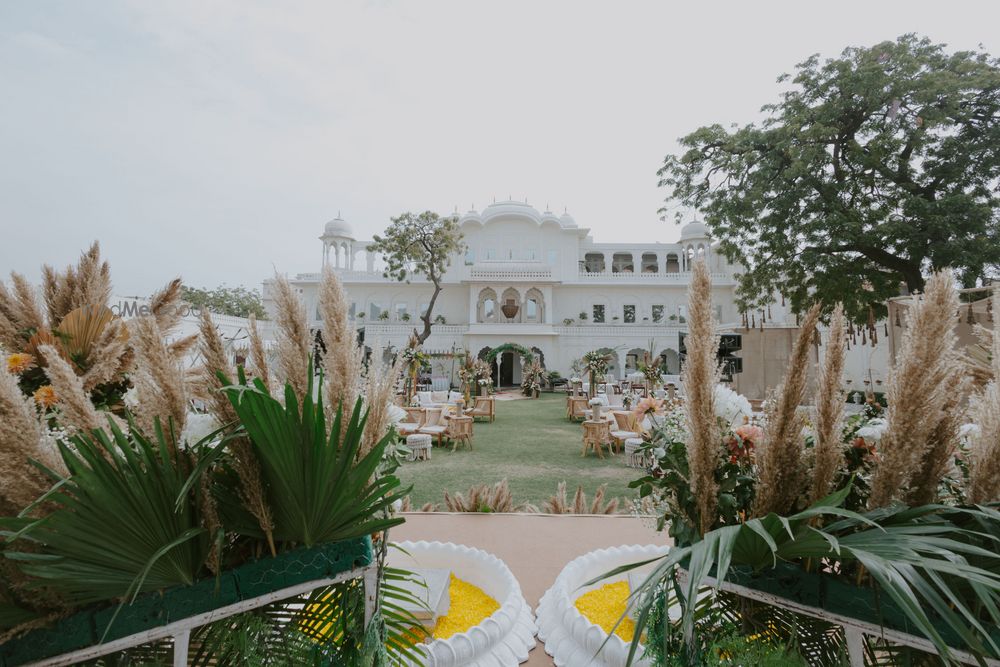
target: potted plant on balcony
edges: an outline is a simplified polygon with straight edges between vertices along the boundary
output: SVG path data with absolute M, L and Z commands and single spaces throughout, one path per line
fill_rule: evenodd
M 582 322 L 584 322 L 588 320 L 588 316 L 587 312 L 583 311 L 581 311 L 578 316 L 578 319 Z
M 636 627 L 630 656 L 638 656 L 640 631 L 647 630 L 646 655 L 655 664 L 701 664 L 711 637 L 735 623 L 747 641 L 790 641 L 811 661 L 836 662 L 849 652 L 847 636 L 832 613 L 874 629 L 861 636 L 864 651 L 901 664 L 925 660 L 950 661 L 958 649 L 981 661 L 1000 658 L 1000 558 L 995 547 L 1000 531 L 1000 470 L 991 463 L 1000 453 L 1000 337 L 995 339 L 990 383 L 972 399 L 971 426 L 963 429 L 964 405 L 972 386 L 955 344 L 954 317 L 959 301 L 949 273 L 938 273 L 928 280 L 925 294 L 914 300 L 887 391 L 888 408 L 869 401 L 863 414 L 844 419 L 842 383 L 847 330 L 842 308 L 835 307 L 817 384 L 812 428 L 805 430 L 798 406 L 804 402 L 808 366 L 820 309 L 817 304 L 805 316 L 781 386 L 760 423 L 749 422 L 749 403 L 717 382 L 717 349 L 707 267 L 700 261 L 695 268 L 689 298 L 690 330 L 683 378 L 686 402 L 654 429 L 648 448 L 655 461 L 646 475 L 631 484 L 658 509 L 660 528 L 667 526 L 675 544 L 634 594 Z M 993 301 L 1000 308 L 1000 290 Z
M 388 321 L 389 317 L 389 312 L 386 310 L 384 310 L 379 313 L 378 318 L 381 321 Z

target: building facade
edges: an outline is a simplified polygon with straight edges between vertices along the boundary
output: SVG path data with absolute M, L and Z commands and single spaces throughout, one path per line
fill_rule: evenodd
M 694 260 L 704 255 L 711 269 L 716 319 L 723 331 L 740 331 L 744 320 L 734 300 L 738 268 L 718 253 L 704 223 L 691 222 L 682 227 L 679 243 L 606 242 L 596 240 L 588 228 L 579 226 L 569 213 L 541 212 L 524 202 L 503 201 L 458 217 L 468 252 L 453 258 L 433 313 L 436 320 L 424 349 L 430 352 L 466 352 L 479 356 L 508 342 L 533 350 L 548 369 L 570 376 L 573 363 L 590 350 L 606 348 L 613 353 L 612 372 L 621 377 L 635 369 L 647 349 L 663 358 L 667 374 L 679 372 L 679 335 L 686 330 L 687 290 Z M 382 275 L 383 262 L 369 250 L 370 242 L 357 239 L 350 225 L 339 217 L 326 224 L 321 238 L 322 258 L 316 269 L 328 266 L 339 273 L 351 301 L 351 315 L 371 349 L 402 348 L 415 327 L 423 328 L 418 316 L 426 310 L 433 288 L 421 275 L 404 284 Z M 292 276 L 289 280 L 305 302 L 314 327 L 321 328 L 318 306 L 320 271 Z M 507 351 L 499 356 L 494 377 L 504 386 L 520 384 L 521 375 L 520 355 Z M 794 318 L 776 303 L 767 318 L 767 327 L 794 328 Z M 441 356 L 433 373 L 452 378 L 455 364 Z M 272 308 L 269 282 L 264 282 L 265 307 Z M 773 370 L 768 385 L 774 385 L 779 377 Z

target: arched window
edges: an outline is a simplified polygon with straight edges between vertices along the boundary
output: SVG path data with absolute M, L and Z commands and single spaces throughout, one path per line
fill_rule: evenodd
M 668 253 L 666 256 L 666 264 L 665 269 L 666 273 L 679 273 L 681 269 L 678 255 L 675 253 Z
M 601 273 L 606 271 L 604 256 L 602 253 L 588 253 L 585 255 L 584 266 L 585 273 Z
M 633 257 L 631 253 L 614 253 L 612 261 L 612 273 L 630 273 L 634 272 L 634 268 Z
M 484 323 L 493 322 L 497 322 L 497 315 L 496 292 L 491 288 L 484 288 L 479 294 L 477 308 L 477 322 Z
M 521 297 L 519 292 L 515 289 L 511 287 L 504 290 L 500 300 L 500 313 L 501 321 L 518 322 L 522 322 L 523 310 L 521 307 Z M 502 310 L 509 305 L 517 306 L 517 311 L 513 317 L 508 318 Z
M 658 273 L 659 269 L 658 264 L 658 259 L 656 253 L 644 253 L 642 256 L 642 273 Z
M 541 291 L 536 288 L 530 288 L 526 294 L 525 303 L 524 322 L 534 322 L 539 323 L 544 321 L 544 299 Z

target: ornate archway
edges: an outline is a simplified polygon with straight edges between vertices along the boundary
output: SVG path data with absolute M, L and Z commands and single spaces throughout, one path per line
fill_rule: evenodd
M 522 345 L 515 343 L 505 343 L 489 350 L 483 358 L 494 367 L 494 380 L 496 386 L 517 386 L 520 382 L 519 375 L 524 366 L 532 361 L 534 357 L 532 351 Z M 510 352 L 509 363 L 505 364 L 504 354 Z M 515 356 L 520 357 L 518 366 L 515 371 Z

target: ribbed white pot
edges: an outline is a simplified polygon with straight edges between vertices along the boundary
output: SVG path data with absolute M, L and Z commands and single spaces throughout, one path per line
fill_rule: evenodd
M 657 545 L 632 545 L 596 550 L 579 557 L 567 564 L 540 600 L 536 613 L 539 638 L 544 641 L 545 649 L 558 667 L 571 667 L 586 665 L 596 667 L 625 667 L 629 645 L 616 635 L 608 636 L 601 627 L 587 620 L 575 607 L 574 602 L 580 595 L 610 583 L 627 579 L 627 574 L 612 577 L 590 586 L 581 587 L 583 584 L 617 567 L 667 554 L 668 547 Z M 637 667 L 648 667 L 649 663 L 639 657 L 632 663 Z
M 506 564 L 497 557 L 482 550 L 452 543 L 418 541 L 398 543 L 404 553 L 395 549 L 390 551 L 390 560 L 394 566 L 431 569 L 448 568 L 457 577 L 480 588 L 500 604 L 500 608 L 477 626 L 446 639 L 437 639 L 418 647 L 425 655 L 424 664 L 428 667 L 513 667 L 527 660 L 529 651 L 535 646 L 536 628 L 531 610 L 523 597 L 519 584 Z

